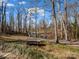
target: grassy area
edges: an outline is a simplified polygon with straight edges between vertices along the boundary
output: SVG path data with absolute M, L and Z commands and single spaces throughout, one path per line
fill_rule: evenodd
M 8 42 L 0 42 L 0 51 L 4 52 L 5 53 L 11 53 L 5 57 L 7 58 L 5 59 L 78 59 L 79 53 L 79 48 L 78 47 L 74 47 L 65 45 L 55 44 L 51 44 L 44 46 L 39 47 L 37 46 L 29 46 L 25 44 L 27 43 L 21 42 L 23 43 L 19 42 L 21 43 L 15 42 L 10 42 L 12 43 Z

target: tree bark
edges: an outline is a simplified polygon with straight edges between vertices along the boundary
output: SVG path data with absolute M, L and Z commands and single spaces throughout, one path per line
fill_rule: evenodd
M 67 0 L 64 0 L 64 6 L 65 10 L 64 15 L 64 19 L 63 19 L 64 21 L 63 25 L 64 23 L 64 28 L 65 40 L 68 40 L 67 28 L 67 24 L 68 26 L 67 21 Z
M 53 12 L 52 10 L 53 14 L 53 19 L 54 25 L 55 35 L 55 39 L 56 43 L 59 43 L 58 35 L 57 30 L 57 23 L 55 11 L 55 0 L 51 0 L 52 2 L 52 8 Z

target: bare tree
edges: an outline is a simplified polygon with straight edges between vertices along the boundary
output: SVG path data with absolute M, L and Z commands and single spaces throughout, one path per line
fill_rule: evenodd
M 39 1 L 35 0 L 35 15 L 36 13 L 35 20 L 35 30 L 36 38 L 38 36 L 37 33 L 37 2 Z
M 58 37 L 60 38 L 60 35 L 61 37 L 62 40 L 62 30 L 63 32 L 62 28 L 63 30 L 62 25 L 62 21 L 61 16 L 61 12 L 60 8 L 61 0 L 57 0 L 58 2 L 58 25 L 57 25 L 59 31 L 60 30 L 59 32 L 58 30 Z M 61 35 L 60 34 L 60 32 L 61 30 Z
M 29 36 L 31 36 L 31 32 L 32 26 L 32 21 L 31 16 L 32 18 L 32 13 L 30 13 L 29 18 Z
M 2 29 L 1 27 L 2 32 L 5 32 L 6 30 L 6 5 L 7 3 L 2 2 L 2 27 L 1 25 Z
M 14 16 L 12 12 L 10 14 L 10 27 L 11 31 L 14 31 Z
M 26 13 L 24 20 L 24 30 L 26 34 L 27 32 L 27 15 Z
M 73 29 L 73 33 L 75 37 L 74 37 L 76 41 L 77 39 L 78 29 L 78 25 L 77 21 L 78 19 L 77 18 L 78 14 L 77 10 L 78 4 L 76 0 L 73 4 L 70 4 L 71 8 L 70 10 L 72 11 L 71 15 L 72 13 L 72 17 L 74 17 L 74 24 Z M 74 30 L 74 28 L 75 28 L 75 29 Z M 74 34 L 74 32 L 75 32 L 75 33 Z
M 44 11 L 44 18 L 43 22 L 44 28 L 45 36 L 47 39 L 47 26 L 45 14 L 45 8 L 47 5 L 47 0 L 44 0 L 44 7 L 43 5 Z
M 0 33 L 1 31 L 1 22 L 2 18 L 1 20 L 2 16 L 2 0 L 0 0 Z
M 68 26 L 67 21 L 67 0 L 64 0 L 64 9 L 65 9 L 64 13 L 63 24 L 64 28 L 63 26 L 64 29 L 65 39 L 68 40 L 67 29 L 67 24 Z
M 55 0 L 51 0 L 52 4 L 52 8 L 53 18 L 54 27 L 55 33 L 55 39 L 56 43 L 59 43 L 57 30 L 57 23 L 55 11 Z
M 21 31 L 22 29 L 22 15 L 20 10 L 18 10 L 17 18 L 18 22 L 18 32 L 23 32 Z

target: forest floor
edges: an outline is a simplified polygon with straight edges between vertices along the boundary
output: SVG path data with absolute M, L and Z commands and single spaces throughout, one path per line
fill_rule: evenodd
M 29 38 L 30 37 L 19 35 L 0 35 L 0 39 L 5 39 L 16 40 L 25 40 Z
M 79 59 L 79 47 L 74 46 L 76 47 L 70 45 L 69 47 L 69 45 L 55 44 L 47 44 L 49 45 L 38 47 L 40 46 L 30 46 L 25 44 L 27 43 L 23 43 L 11 42 L 1 42 L 0 40 L 0 59 L 2 58 L 3 59 Z
M 45 45 L 47 46 L 30 46 L 26 44 L 26 40 L 31 39 L 35 39 L 32 37 L 22 36 L 18 36 L 14 35 L 16 36 L 12 35 L 0 35 L 0 59 L 2 58 L 3 59 L 79 59 L 79 45 L 78 44 L 79 42 L 73 42 L 65 41 L 61 40 L 60 42 L 62 43 L 58 44 L 53 44 L 54 41 L 53 40 L 49 40 L 50 43 L 48 44 Z M 12 41 L 12 42 L 8 42 L 8 41 Z M 22 41 L 20 41 L 17 40 L 21 40 Z M 18 42 L 17 42 L 15 41 L 19 41 Z M 13 42 L 14 40 L 15 42 Z
M 19 35 L 0 35 L 0 40 L 2 40 L 9 41 L 7 40 L 12 41 L 21 41 L 19 40 L 23 41 L 32 40 L 32 41 L 37 39 L 38 40 L 42 40 L 40 39 L 45 40 L 46 40 L 51 43 L 55 43 L 55 40 L 54 39 L 50 39 L 38 38 L 25 36 Z M 71 41 L 63 40 L 59 40 L 60 44 L 69 45 L 77 46 L 78 45 L 79 47 L 79 40 L 75 41 Z

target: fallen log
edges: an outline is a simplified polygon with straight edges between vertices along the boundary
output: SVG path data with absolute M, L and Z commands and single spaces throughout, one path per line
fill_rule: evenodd
M 36 40 L 28 40 L 27 43 L 27 45 L 31 45 L 38 46 L 46 46 L 47 44 L 47 42 L 45 41 L 38 40 L 40 41 Z

